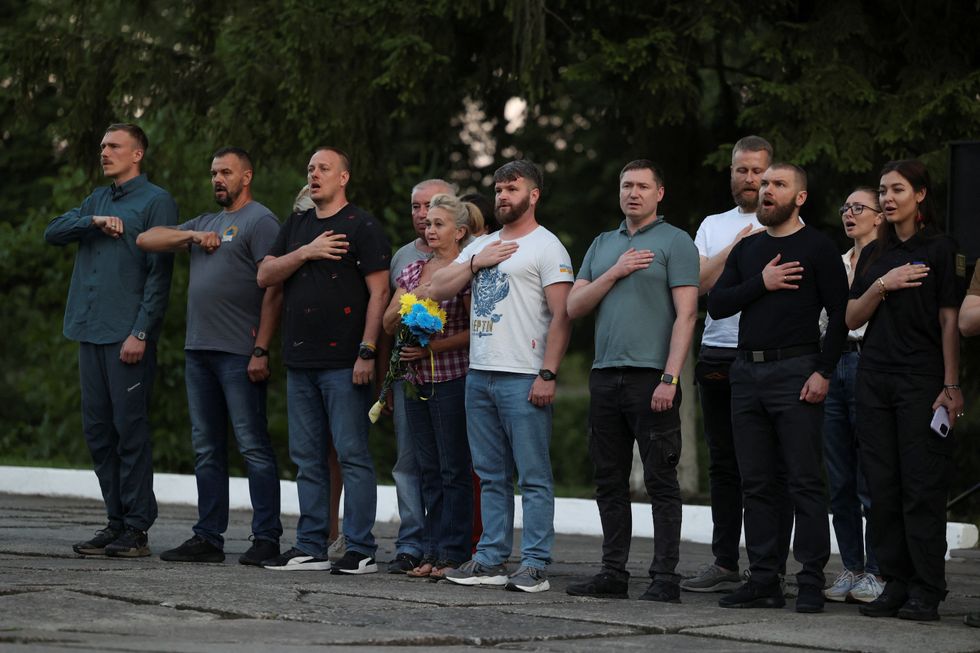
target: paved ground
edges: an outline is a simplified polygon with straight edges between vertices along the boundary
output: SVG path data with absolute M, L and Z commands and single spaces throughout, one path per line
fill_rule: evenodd
M 798 615 L 789 606 L 782 610 L 726 610 L 716 607 L 717 595 L 684 594 L 682 605 L 568 597 L 563 590 L 572 579 L 594 573 L 600 545 L 597 537 L 557 536 L 551 591 L 533 596 L 486 588 L 466 588 L 384 574 L 350 577 L 320 572 L 276 572 L 244 567 L 234 562 L 248 546 L 247 513 L 235 513 L 226 548 L 230 559 L 224 564 L 192 565 L 162 562 L 155 557 L 132 561 L 76 557 L 69 546 L 105 525 L 101 505 L 86 501 L 0 495 L 0 651 L 303 651 L 323 648 L 355 650 L 405 648 L 451 651 L 493 648 L 520 651 L 632 651 L 649 650 L 738 652 L 808 650 L 859 651 L 980 651 L 980 631 L 962 624 L 963 612 L 980 609 L 980 556 L 977 551 L 958 552 L 946 567 L 952 593 L 942 609 L 942 622 L 927 624 L 861 617 L 853 605 L 833 604 L 821 615 Z M 160 518 L 151 533 L 151 547 L 157 552 L 186 540 L 195 516 L 191 509 L 162 505 Z M 644 562 L 652 552 L 651 540 L 635 540 L 630 595 L 636 598 L 645 588 Z M 683 544 L 680 571 L 686 575 L 710 559 L 707 545 Z M 379 523 L 380 561 L 391 558 L 395 527 Z M 828 573 L 839 571 L 839 559 L 831 560 Z

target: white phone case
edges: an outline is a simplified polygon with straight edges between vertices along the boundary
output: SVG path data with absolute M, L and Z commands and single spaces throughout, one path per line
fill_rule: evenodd
M 948 414 L 947 410 L 945 406 L 939 406 L 934 413 L 930 426 L 934 432 L 942 438 L 946 438 L 948 436 L 950 429 Z

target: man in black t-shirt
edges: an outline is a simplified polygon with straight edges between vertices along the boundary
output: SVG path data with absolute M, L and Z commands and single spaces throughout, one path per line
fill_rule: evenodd
M 775 163 L 764 173 L 757 217 L 767 232 L 746 237 L 731 250 L 723 272 L 708 299 L 708 311 L 713 319 L 725 318 L 741 311 L 737 357 L 731 368 L 734 443 L 742 480 L 746 544 L 752 578 L 739 589 L 718 602 L 723 607 L 782 607 L 785 603 L 779 584 L 779 493 L 786 490 L 778 481 L 779 455 L 785 467 L 788 487 L 797 520 L 793 555 L 803 566 L 797 577 L 800 590 L 796 605 L 797 612 L 823 611 L 824 566 L 831 555 L 821 455 L 823 403 L 847 333 L 844 321 L 848 287 L 843 264 L 831 239 L 799 220 L 799 210 L 807 198 L 806 174 L 799 166 Z M 829 321 L 822 349 L 818 325 L 821 309 L 826 309 Z
M 308 166 L 308 181 L 315 208 L 291 214 L 259 268 L 258 283 L 262 288 L 283 282 L 283 361 L 286 366 L 290 456 L 298 468 L 297 486 L 300 509 L 296 545 L 287 552 L 262 564 L 276 570 L 330 570 L 334 573 L 360 574 L 377 572 L 372 530 L 376 514 L 376 479 L 368 445 L 369 411 L 381 317 L 389 299 L 388 272 L 391 247 L 377 219 L 347 201 L 345 188 L 350 178 L 350 159 L 339 149 L 323 146 L 315 151 Z M 343 528 L 347 551 L 343 558 L 332 565 L 328 559 L 330 478 L 327 457 L 330 433 L 343 473 L 345 506 Z

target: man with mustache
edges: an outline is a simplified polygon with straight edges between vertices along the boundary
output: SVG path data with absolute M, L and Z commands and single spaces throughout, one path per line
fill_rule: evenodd
M 248 152 L 238 147 L 225 147 L 214 153 L 210 171 L 214 199 L 223 210 L 195 217 L 176 228 L 158 226 L 140 235 L 136 245 L 148 252 L 188 250 L 190 258 L 185 355 L 185 379 L 195 455 L 199 518 L 193 529 L 194 535 L 178 547 L 161 553 L 161 560 L 180 562 L 221 562 L 225 559 L 223 534 L 229 522 L 227 450 L 227 426 L 230 420 L 239 449 L 245 461 L 253 510 L 251 547 L 238 559 L 241 564 L 256 565 L 279 554 L 280 523 L 280 489 L 276 459 L 267 428 L 266 401 L 270 342 L 278 323 L 282 300 L 280 285 L 261 290 L 256 283 L 257 268 L 279 234 L 279 221 L 270 210 L 252 199 L 251 184 L 255 172 Z
M 709 480 L 713 529 L 712 544 L 713 562 L 704 566 L 694 577 L 683 580 L 680 585 L 684 591 L 705 592 L 728 591 L 740 586 L 739 562 L 739 545 L 742 529 L 742 487 L 733 441 L 729 372 L 736 355 L 739 330 L 738 314 L 718 321 L 706 316 L 695 374 L 697 381 L 703 418 L 704 433 L 709 455 Z M 751 135 L 738 140 L 732 151 L 730 186 L 736 206 L 727 212 L 706 217 L 698 229 L 695 240 L 700 256 L 700 294 L 709 293 L 715 284 L 733 247 L 745 237 L 763 229 L 756 217 L 760 179 L 772 160 L 773 149 L 769 142 L 759 136 Z M 792 507 L 787 498 L 780 509 L 782 527 L 780 531 L 781 564 L 780 573 L 784 575 L 792 524 Z
M 549 450 L 557 372 L 571 333 L 565 305 L 573 279 L 570 257 L 558 238 L 535 220 L 543 179 L 539 168 L 528 160 L 514 160 L 495 171 L 496 216 L 503 229 L 478 239 L 465 248 L 455 262 L 433 274 L 429 295 L 440 300 L 452 297 L 472 281 L 470 364 L 466 385 L 467 429 L 474 468 L 481 482 L 481 510 L 484 529 L 472 559 L 444 575 L 447 581 L 463 585 L 495 585 L 512 591 L 541 592 L 551 588 L 546 573 L 554 537 L 554 489 Z M 512 550 L 514 506 L 513 473 L 516 467 L 523 509 L 523 530 L 520 568 L 509 575 L 504 565 Z
M 152 450 L 148 410 L 156 360 L 156 345 L 169 295 L 173 261 L 172 254 L 146 254 L 134 245 L 138 235 L 151 227 L 177 224 L 177 206 L 168 192 L 149 182 L 140 169 L 149 143 L 145 133 L 137 124 L 120 123 L 109 125 L 100 145 L 103 174 L 112 179 L 112 185 L 98 188 L 77 208 L 51 220 L 45 231 L 45 241 L 56 246 L 79 242 L 64 319 L 64 336 L 79 343 L 79 365 L 83 429 L 106 506 L 108 524 L 91 539 L 72 546 L 78 554 L 129 557 L 150 556 L 147 533 L 158 515 L 153 489 Z
M 794 164 L 772 164 L 762 177 L 757 217 L 766 231 L 742 239 L 730 252 L 722 274 L 708 298 L 708 311 L 713 320 L 740 314 L 737 357 L 731 368 L 732 412 L 735 451 L 742 480 L 746 545 L 752 575 L 744 585 L 718 602 L 722 607 L 745 608 L 759 607 L 778 608 L 785 604 L 778 577 L 780 561 L 779 532 L 782 487 L 777 470 L 786 468 L 786 485 L 795 510 L 796 530 L 793 555 L 800 563 L 796 612 L 819 612 L 823 610 L 824 567 L 831 553 L 823 477 L 821 432 L 824 400 L 847 334 L 844 318 L 848 289 L 844 267 L 831 239 L 799 220 L 799 210 L 807 198 L 807 173 Z M 828 326 L 821 348 L 819 325 L 821 308 L 827 310 Z
M 679 555 L 682 503 L 676 468 L 681 452 L 680 390 L 679 377 L 692 340 L 697 315 L 699 262 L 697 250 L 687 233 L 665 222 L 656 212 L 665 192 L 661 172 L 651 161 L 642 159 L 629 162 L 620 173 L 619 199 L 624 218 L 618 229 L 600 234 L 590 246 L 569 297 L 568 315 L 579 318 L 596 309 L 595 358 L 590 375 L 589 453 L 593 463 L 597 502 L 603 529 L 602 569 L 593 578 L 567 586 L 569 595 L 627 599 L 629 575 L 627 568 L 632 533 L 629 488 L 634 442 L 638 445 L 654 523 L 654 556 L 648 572 L 652 581 L 640 600 L 680 603 L 679 577 L 676 571 Z
M 265 568 L 282 571 L 329 570 L 336 575 L 377 573 L 376 542 L 372 532 L 376 516 L 377 488 L 372 457 L 368 446 L 370 409 L 381 320 L 390 296 L 388 276 L 391 248 L 380 221 L 347 200 L 346 190 L 351 177 L 351 159 L 338 147 L 320 146 L 314 152 L 306 168 L 313 208 L 293 213 L 283 225 L 274 244 L 259 266 L 257 281 L 262 288 L 283 284 L 283 360 L 286 367 L 290 455 L 297 468 L 297 488 L 300 511 L 295 545 L 285 553 L 262 563 Z M 328 462 L 328 440 L 331 436 L 342 471 L 344 491 L 343 533 L 346 551 L 341 559 L 333 563 L 328 559 L 330 476 Z

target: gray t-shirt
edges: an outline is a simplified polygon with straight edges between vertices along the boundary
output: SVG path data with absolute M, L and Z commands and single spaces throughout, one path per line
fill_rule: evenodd
M 238 211 L 204 214 L 179 225 L 180 230 L 217 232 L 221 237 L 220 247 L 210 255 L 198 246 L 190 247 L 190 277 L 188 294 L 185 349 L 218 351 L 249 356 L 253 350 L 259 324 L 264 290 L 258 287 L 256 279 L 258 263 L 264 258 L 278 235 L 279 221 L 269 209 L 254 200 Z
M 667 359 L 673 324 L 676 316 L 671 289 L 680 286 L 698 286 L 700 261 L 697 248 L 688 234 L 660 219 L 630 235 L 624 221 L 618 230 L 602 233 L 594 240 L 585 257 L 577 278 L 592 282 L 616 264 L 620 256 L 630 248 L 652 250 L 655 258 L 648 268 L 636 271 L 616 283 L 599 304 L 595 328 L 595 357 L 593 369 L 624 366 L 663 369 Z
M 415 244 L 417 239 L 413 239 L 412 241 L 402 247 L 392 256 L 390 264 L 390 285 L 393 290 L 397 285 L 396 280 L 406 266 L 411 263 L 418 260 L 426 260 L 431 258 L 432 254 L 419 251 Z

